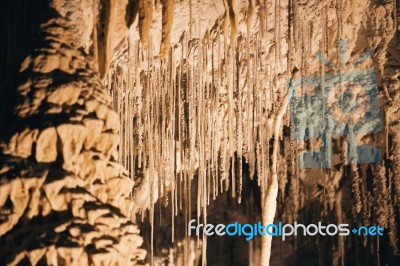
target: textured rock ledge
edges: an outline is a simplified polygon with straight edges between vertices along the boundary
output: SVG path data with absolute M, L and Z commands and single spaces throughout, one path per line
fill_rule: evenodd
M 1 154 L 0 179 L 0 264 L 17 265 L 133 265 L 144 259 L 145 251 L 140 249 L 142 242 L 138 229 L 129 219 L 133 206 L 129 196 L 134 184 L 122 166 L 116 162 L 114 153 L 119 141 L 119 129 L 118 116 L 110 107 L 111 101 L 98 76 L 91 62 L 79 48 L 74 46 L 74 34 L 67 20 L 62 18 L 54 18 L 41 26 L 42 46 L 36 49 L 23 63 L 21 69 L 21 84 L 17 89 L 17 98 L 13 120 L 15 124 L 10 127 L 8 143 L 4 146 Z

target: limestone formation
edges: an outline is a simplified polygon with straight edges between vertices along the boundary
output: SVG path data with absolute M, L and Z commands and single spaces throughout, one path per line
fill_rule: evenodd
M 226 0 L 177 1 L 171 0 L 40 0 L 34 1 L 6 0 L 0 16 L 12 26 L 0 27 L 7 41 L 0 45 L 0 83 L 5 95 L 0 102 L 0 265 L 134 265 L 143 263 L 181 265 L 225 265 L 237 264 L 264 265 L 274 264 L 303 265 L 399 265 L 400 178 L 399 13 L 399 3 L 395 1 L 365 0 L 254 1 Z M 222 218 L 224 222 L 271 223 L 278 220 L 287 223 L 347 223 L 354 227 L 380 224 L 385 230 L 384 237 L 312 237 L 300 235 L 285 242 L 272 242 L 271 237 L 257 238 L 249 242 L 225 238 L 189 237 L 185 229 L 189 220 L 194 218 L 203 223 Z M 361 73 L 373 73 L 373 78 L 363 85 L 374 87 L 370 99 L 362 92 L 349 99 L 336 84 Z M 348 101 L 364 101 L 356 117 L 344 113 L 341 103 Z M 338 91 L 327 96 L 327 101 L 312 98 L 331 80 Z M 369 110 L 364 131 L 352 126 Z M 292 97 L 303 97 L 302 105 L 295 105 Z M 312 169 L 305 168 L 307 158 L 314 163 Z M 380 159 L 365 162 L 357 157 Z M 328 113 L 336 117 L 335 121 L 325 118 Z M 314 107 L 316 102 L 323 103 L 321 108 Z M 365 146 L 377 148 L 358 151 Z
M 394 260 L 398 257 L 398 233 L 394 221 L 399 221 L 398 204 L 399 180 L 398 176 L 397 135 L 398 112 L 397 93 L 399 68 L 398 45 L 398 4 L 391 1 L 220 1 L 175 1 L 173 23 L 168 23 L 164 7 L 159 11 L 151 1 L 139 1 L 139 18 L 132 26 L 115 53 L 105 80 L 113 98 L 114 109 L 118 110 L 121 122 L 120 147 L 121 160 L 136 182 L 133 198 L 142 213 L 147 208 L 151 211 L 148 219 L 151 224 L 158 198 L 168 203 L 170 217 L 163 218 L 163 223 L 181 224 L 176 216 L 183 213 L 186 224 L 189 217 L 199 217 L 202 222 L 210 220 L 219 210 L 207 211 L 212 198 L 219 202 L 227 190 L 238 203 L 248 200 L 242 196 L 246 179 L 257 179 L 263 204 L 262 217 L 255 216 L 253 221 L 273 222 L 274 218 L 288 222 L 299 221 L 343 221 L 355 226 L 376 224 L 375 210 L 379 210 L 379 220 L 385 227 L 391 240 L 366 238 L 359 240 L 349 238 L 319 239 L 302 238 L 293 245 L 306 253 L 310 249 L 321 255 L 319 264 L 362 263 L 363 259 L 356 252 L 367 253 L 376 260 L 386 260 L 374 250 L 387 244 L 386 254 Z M 357 136 L 358 143 L 377 147 L 383 156 L 378 165 L 361 163 L 355 164 L 349 141 L 350 134 L 334 135 L 338 129 L 325 124 L 328 139 L 332 138 L 332 168 L 302 169 L 300 156 L 305 150 L 319 150 L 325 143 L 320 139 L 296 139 L 294 115 L 301 115 L 324 124 L 322 109 L 296 110 L 290 105 L 282 113 L 291 81 L 304 77 L 304 82 L 310 77 L 322 78 L 339 73 L 361 73 L 374 70 L 377 75 L 375 100 L 379 102 L 380 124 L 366 123 L 369 129 Z M 342 111 L 337 101 L 333 105 L 329 99 L 326 106 L 340 124 L 353 123 Z M 204 252 L 219 246 L 202 236 L 202 263 L 207 257 Z M 266 241 L 261 254 L 263 266 L 268 263 L 270 242 Z M 170 45 L 167 58 L 164 43 L 166 32 L 170 32 Z M 357 120 L 372 105 L 367 98 Z M 314 90 L 302 85 L 298 96 Z M 176 239 L 180 231 L 179 226 L 172 230 L 171 239 Z M 190 256 L 186 254 L 172 258 L 175 263 Z M 173 254 L 181 248 L 178 243 L 168 250 Z M 185 253 L 190 251 L 190 241 L 185 239 Z M 369 150 L 361 155 L 373 157 L 374 153 Z M 257 242 L 253 245 L 255 253 L 259 252 Z M 155 19 L 150 27 L 149 15 Z M 361 93 L 356 100 L 363 101 Z
M 0 162 L 0 248 L 0 265 L 134 265 L 143 260 L 146 253 L 139 248 L 143 242 L 138 229 L 129 218 L 133 207 L 129 197 L 134 184 L 122 166 L 118 164 L 112 154 L 119 142 L 117 115 L 111 107 L 111 99 L 94 69 L 92 60 L 81 51 L 74 42 L 74 34 L 69 20 L 59 16 L 49 20 L 40 27 L 43 45 L 38 47 L 34 51 L 23 63 L 20 75 L 20 86 L 16 89 L 18 93 L 13 119 L 15 123 L 8 128 L 11 136 L 2 152 Z M 94 104 L 97 108 L 88 108 Z

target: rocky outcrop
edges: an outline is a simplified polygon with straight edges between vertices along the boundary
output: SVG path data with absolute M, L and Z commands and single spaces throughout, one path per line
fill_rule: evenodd
M 142 242 L 138 229 L 131 221 L 132 202 L 129 197 L 134 184 L 123 167 L 116 162 L 115 151 L 119 141 L 119 128 L 118 117 L 111 107 L 111 99 L 104 88 L 94 67 L 94 63 L 79 47 L 76 42 L 76 35 L 69 20 L 61 17 L 55 17 L 40 26 L 41 44 L 22 64 L 13 117 L 14 124 L 8 130 L 8 140 L 2 148 L 0 163 L 0 264 L 15 265 L 134 265 L 144 258 L 146 253 L 140 249 Z

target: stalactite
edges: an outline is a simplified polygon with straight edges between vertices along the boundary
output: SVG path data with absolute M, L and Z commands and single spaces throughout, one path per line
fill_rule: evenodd
M 213 118 L 216 122 L 216 130 L 221 131 L 221 126 L 219 122 L 218 116 L 220 109 L 219 94 L 220 96 L 220 89 L 222 86 L 222 74 L 221 70 L 222 66 L 222 52 L 221 35 L 220 37 L 221 31 L 221 27 L 220 29 L 221 24 L 219 21 L 216 35 L 217 41 L 217 58 L 216 71 L 212 71 L 216 73 L 215 83 L 216 87 L 212 89 L 215 90 L 215 101 L 216 111 Z M 219 157 L 219 153 L 217 147 L 213 145 L 214 153 L 214 159 L 213 163 L 215 168 L 215 189 L 216 191 L 215 198 L 218 194 L 218 186 L 220 182 L 219 167 L 218 159 Z M 213 139 L 213 143 L 221 143 L 218 139 L 218 134 L 214 130 Z M 222 193 L 222 188 L 221 191 Z
M 256 104 L 257 116 L 257 123 L 258 127 L 256 147 L 257 169 L 258 180 L 258 184 L 261 188 L 261 191 L 264 191 L 264 178 L 263 180 L 264 175 L 264 171 L 263 167 L 264 159 L 263 161 L 264 156 L 263 149 L 263 139 L 264 141 L 263 132 L 263 123 L 262 119 L 263 115 L 262 98 L 262 92 L 258 90 L 257 93 L 257 100 Z M 256 64 L 257 70 L 258 68 L 258 61 L 257 59 Z M 258 75 L 256 81 L 259 82 Z
M 396 219 L 396 213 L 395 215 L 396 210 L 395 209 L 396 205 L 393 204 L 393 202 L 389 202 L 391 203 L 386 207 L 388 208 L 387 212 L 388 216 L 388 228 L 389 244 L 393 249 L 396 254 L 398 251 L 398 229 Z
M 367 179 L 367 175 L 366 171 L 364 171 L 362 176 L 366 178 L 362 179 L 361 180 L 362 188 L 361 192 L 362 198 L 363 204 L 362 202 L 363 208 L 363 218 L 362 222 L 366 225 L 370 225 L 371 223 L 371 215 L 373 203 L 373 198 L 371 194 L 371 192 L 368 188 Z M 366 243 L 367 239 L 366 240 L 365 238 L 364 243 Z
M 241 201 L 242 191 L 242 185 L 243 171 L 242 167 L 243 147 L 243 93 L 242 87 L 240 84 L 240 65 L 241 67 L 239 56 L 239 51 L 241 43 L 239 41 L 238 48 L 235 53 L 236 63 L 237 68 L 236 69 L 236 83 L 237 105 L 237 115 L 236 119 L 237 123 L 236 129 L 237 133 L 236 149 L 237 153 L 239 173 L 237 179 L 238 177 L 239 182 L 237 190 L 238 203 L 242 202 Z
M 277 68 L 280 69 L 282 60 L 280 59 L 282 58 L 281 51 L 281 4 L 280 0 L 274 1 L 275 3 L 275 19 L 274 17 L 275 23 L 275 28 L 274 26 L 275 31 L 276 31 L 274 35 L 275 37 L 275 50 L 276 56 L 275 61 L 277 65 Z
M 342 0 L 336 0 L 336 10 L 337 24 L 337 28 L 338 26 L 336 33 L 337 31 L 337 43 L 342 38 L 343 34 L 343 21 L 342 16 L 343 12 L 342 7 Z M 340 56 L 340 53 L 339 54 Z
M 258 14 L 259 16 L 260 30 L 261 38 L 264 38 L 267 31 L 266 23 L 267 17 L 267 13 L 266 0 L 260 0 L 259 3 L 259 10 Z
M 293 79 L 311 74 L 311 57 L 313 37 L 318 34 L 317 23 L 300 19 L 301 12 L 297 13 L 299 7 L 297 1 L 288 1 L 289 47 L 285 53 L 283 42 L 285 22 L 283 11 L 286 5 L 284 1 L 260 1 L 259 26 L 262 30 L 258 33 L 251 32 L 252 18 L 257 10 L 256 1 L 250 0 L 251 6 L 247 20 L 247 36 L 238 35 L 236 1 L 225 1 L 226 14 L 224 20 L 218 21 L 213 29 L 205 34 L 201 31 L 202 21 L 190 15 L 190 31 L 184 32 L 179 43 L 169 48 L 173 9 L 172 0 L 162 1 L 162 59 L 154 54 L 149 30 L 140 12 L 152 12 L 153 6 L 145 1 L 139 1 L 139 18 L 140 41 L 134 41 L 128 48 L 129 69 L 119 68 L 127 61 L 113 62 L 107 81 L 113 100 L 114 107 L 119 113 L 121 122 L 120 147 L 121 161 L 129 170 L 136 185 L 147 184 L 151 198 L 143 206 L 150 209 L 149 214 L 153 229 L 155 201 L 162 200 L 171 207 L 172 239 L 177 243 L 178 230 L 176 216 L 182 209 L 186 225 L 191 218 L 191 186 L 197 182 L 195 214 L 198 222 L 207 222 L 207 205 L 222 192 L 229 189 L 240 203 L 244 174 L 242 159 L 249 165 L 251 179 L 255 173 L 265 201 L 267 192 L 275 175 L 282 175 L 279 180 L 279 191 L 281 195 L 290 194 L 290 219 L 296 220 L 307 196 L 303 189 L 306 171 L 299 167 L 298 155 L 304 146 L 292 133 L 288 137 L 281 134 L 282 130 L 294 126 L 294 118 L 287 113 L 278 128 L 271 128 L 271 122 L 279 111 L 279 106 L 285 98 L 282 79 L 289 73 L 282 74 L 285 59 L 287 59 L 287 69 L 292 70 Z M 364 201 L 371 196 L 357 165 L 351 165 L 353 179 L 352 188 L 356 204 L 353 212 L 363 222 L 371 218 L 368 209 L 375 208 L 380 214 L 382 205 L 376 204 L 372 206 Z M 321 5 L 322 21 L 321 26 L 322 36 L 320 51 L 329 52 L 328 39 L 330 31 L 327 15 L 327 4 L 324 0 Z M 335 201 L 336 187 L 326 180 L 324 186 L 332 185 L 328 193 L 329 209 L 335 208 L 339 213 L 341 201 Z M 384 184 L 387 180 L 374 178 L 376 201 L 380 201 L 385 193 Z M 189 259 L 190 238 L 186 235 L 185 246 L 185 261 Z M 275 158 L 282 153 L 276 149 L 279 141 L 283 141 L 285 150 L 281 159 Z M 394 172 L 393 181 L 393 190 L 400 191 L 399 179 Z M 338 240 L 339 258 L 343 256 L 344 244 Z M 198 243 L 202 243 L 205 253 L 207 238 L 199 237 Z M 337 0 L 337 19 L 341 17 L 341 3 Z M 393 227 L 393 221 L 384 221 L 380 217 L 378 222 Z M 325 67 L 322 63 L 318 73 L 324 78 Z M 326 137 L 331 138 L 329 125 L 325 125 Z M 391 212 L 396 213 L 396 197 L 394 197 Z M 289 166 L 285 174 L 285 167 L 279 169 L 286 161 Z M 321 165 L 321 177 L 328 175 Z M 342 26 L 338 21 L 339 33 Z M 292 114 L 299 110 L 290 109 Z M 199 32 L 192 32 L 195 27 Z M 295 70 L 300 67 L 300 74 Z
M 237 29 L 237 18 L 236 18 L 238 13 L 236 0 L 224 0 L 225 12 L 225 17 L 226 23 L 229 23 L 230 27 L 230 44 L 234 49 L 236 45 Z
M 385 137 L 385 152 L 386 158 L 389 158 L 389 128 L 390 118 L 388 112 L 386 111 L 381 110 L 381 111 L 384 115 L 383 120 L 385 123 L 384 127 Z
M 170 42 L 172 26 L 173 21 L 174 13 L 175 0 L 161 0 L 162 4 L 162 38 L 160 50 L 160 57 L 165 58 L 168 54 L 170 46 Z
M 236 187 L 235 164 L 235 149 L 236 145 L 234 129 L 235 121 L 234 117 L 235 117 L 234 113 L 235 109 L 234 97 L 235 81 L 235 67 L 236 63 L 234 53 L 235 55 L 235 50 L 232 44 L 229 48 L 229 55 L 227 58 L 229 62 L 228 63 L 227 73 L 228 77 L 228 88 L 227 86 L 228 94 L 228 116 L 229 122 L 228 126 L 229 148 L 229 157 L 231 161 L 231 187 L 232 197 L 236 197 Z
M 344 213 L 342 208 L 343 202 L 343 191 L 341 190 L 338 191 L 336 195 L 335 207 L 336 211 L 337 221 L 338 224 L 342 224 L 343 222 L 343 213 Z M 341 265 L 345 265 L 345 239 L 341 237 L 338 237 L 337 240 L 338 241 L 337 246 L 338 251 L 337 253 L 340 260 Z
M 355 211 L 358 215 L 361 211 L 362 205 L 361 199 L 360 184 L 360 177 L 358 171 L 358 167 L 355 165 L 351 165 L 351 173 L 353 178 L 352 187 L 352 191 L 356 202 L 355 203 Z
M 397 0 L 393 0 L 392 4 L 393 8 L 393 31 L 396 32 L 397 30 L 398 23 L 397 19 L 398 21 L 397 14 Z
M 302 194 L 300 191 L 300 176 L 304 176 L 304 169 L 299 169 L 299 170 L 293 177 L 291 181 L 293 182 L 292 194 L 293 196 L 292 203 L 293 201 L 292 217 L 293 221 L 297 221 L 299 210 L 301 205 L 300 204 L 300 195 Z
M 387 198 L 388 193 L 386 183 L 387 182 L 386 177 L 386 171 L 385 166 L 381 164 L 376 166 L 372 168 L 370 174 L 374 173 L 373 184 L 373 197 L 374 201 L 373 205 L 374 211 L 377 217 L 377 223 L 384 228 L 387 228 L 387 219 L 388 215 L 387 210 L 388 203 Z
M 149 43 L 150 31 L 153 18 L 153 1 L 151 0 L 140 0 L 139 3 L 139 31 L 141 38 L 141 40 L 145 47 L 147 47 L 148 43 Z

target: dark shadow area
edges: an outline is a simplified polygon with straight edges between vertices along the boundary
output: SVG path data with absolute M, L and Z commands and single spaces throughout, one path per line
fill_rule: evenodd
M 51 17 L 55 15 L 55 11 L 50 8 L 47 0 L 37 0 L 33 1 L 17 0 L 5 0 L 1 2 L 0 15 L 0 34 L 2 37 L 0 44 L 0 88 L 1 92 L 0 103 L 0 128 L 4 129 L 11 124 L 10 115 L 12 112 L 12 107 L 15 100 L 15 89 L 18 84 L 18 73 L 22 62 L 33 50 L 40 39 L 39 29 L 39 25 L 46 21 Z M 3 137 L 1 133 L 5 130 L 0 130 L 0 139 Z

